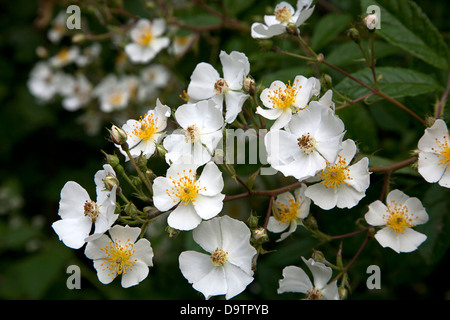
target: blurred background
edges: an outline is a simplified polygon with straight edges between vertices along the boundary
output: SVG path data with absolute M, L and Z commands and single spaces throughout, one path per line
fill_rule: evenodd
M 72 250 L 59 241 L 50 224 L 58 219 L 60 191 L 69 179 L 77 182 L 95 197 L 94 173 L 101 169 L 105 159 L 101 150 L 112 154 L 118 150 L 108 141 L 107 129 L 112 123 L 123 124 L 127 117 L 138 114 L 144 106 L 137 104 L 125 113 L 106 115 L 98 111 L 98 104 L 93 102 L 87 107 L 71 112 L 62 108 L 60 97 L 44 103 L 31 94 L 27 85 L 31 71 L 38 61 L 53 56 L 65 45 L 70 45 L 70 35 L 56 44 L 49 41 L 48 32 L 56 15 L 70 4 L 81 6 L 81 15 L 93 33 L 104 34 L 106 30 L 100 19 L 106 16 L 102 8 L 115 5 L 116 1 L 42 1 L 15 0 L 0 3 L 0 291 L 1 299 L 202 299 L 201 295 L 191 288 L 177 267 L 179 252 L 195 246 L 189 231 L 171 240 L 166 232 L 164 216 L 150 227 L 149 238 L 155 251 L 154 266 L 146 280 L 134 288 L 123 289 L 117 280 L 106 286 L 99 282 L 91 261 L 84 256 L 83 249 Z M 449 190 L 428 184 L 413 171 L 406 170 L 392 177 L 394 185 L 409 195 L 420 197 L 430 215 L 430 222 L 420 229 L 430 237 L 416 252 L 399 255 L 389 249 L 384 249 L 375 241 L 370 241 L 350 271 L 351 299 L 450 299 L 449 253 L 450 233 Z M 167 86 L 158 92 L 162 102 L 174 108 L 184 103 L 179 96 L 189 83 L 189 78 L 197 63 L 205 61 L 219 67 L 218 55 L 220 51 L 242 51 L 249 57 L 252 75 L 258 83 L 270 84 L 275 79 L 287 81 L 299 74 L 313 76 L 313 70 L 302 61 L 268 52 L 244 31 L 230 28 L 221 28 L 198 33 L 199 38 L 189 51 L 176 59 L 165 51 L 155 59 L 169 68 L 171 75 Z M 405 159 L 416 146 L 423 129 L 400 111 L 383 102 L 375 102 L 366 107 L 357 104 L 338 113 L 346 125 L 348 137 L 358 139 L 362 153 L 370 154 L 377 152 L 379 163 L 384 159 Z M 346 30 L 360 20 L 364 11 L 357 0 L 316 1 L 316 10 L 301 31 L 303 36 L 341 68 L 353 72 L 362 67 L 355 59 L 362 58 L 356 46 L 346 35 Z M 301 296 L 293 294 L 277 295 L 278 281 L 285 266 L 293 264 L 304 268 L 300 256 L 310 257 L 312 248 L 336 254 L 338 243 L 320 245 L 303 230 L 299 230 L 281 245 L 271 243 L 267 249 L 275 252 L 260 257 L 254 283 L 237 299 L 297 299 Z M 355 230 L 354 221 L 365 213 L 366 205 L 378 198 L 383 182 L 383 176 L 371 175 L 372 183 L 367 196 L 358 207 L 347 212 L 322 212 L 315 206 L 314 213 L 322 230 L 330 234 L 341 234 Z M 377 65 L 411 67 L 432 77 L 440 86 L 446 87 L 447 73 L 431 67 L 377 38 L 380 44 L 377 50 Z M 226 9 L 229 16 L 248 27 L 274 8 L 278 1 L 218 1 L 204 1 L 209 7 Z M 121 40 L 103 39 L 99 41 L 102 49 L 98 64 L 85 72 L 95 72 L 101 77 L 108 73 L 137 72 L 136 67 L 128 64 L 119 66 Z M 416 0 L 418 4 L 441 33 L 448 45 L 450 36 L 449 4 L 447 0 L 432 1 Z M 174 14 L 181 22 L 194 26 L 209 26 L 218 22 L 216 17 L 187 1 L 173 1 Z M 225 204 L 224 213 L 245 218 L 251 207 L 261 215 L 265 215 L 268 199 L 254 198 Z M 123 2 L 128 12 L 141 17 L 155 17 L 161 12 L 156 1 L 127 0 Z M 418 113 L 431 108 L 439 95 L 432 93 L 404 98 L 403 103 L 413 106 Z M 368 290 L 366 268 L 373 264 L 379 265 L 381 270 L 381 290 Z M 363 235 L 343 240 L 343 259 L 348 263 L 363 242 Z M 82 277 L 80 290 L 69 290 L 66 285 L 68 265 L 79 265 Z M 261 177 L 254 186 L 263 189 L 276 188 L 290 181 L 281 178 Z M 149 160 L 149 166 L 157 173 L 165 173 L 165 164 L 157 160 Z M 226 194 L 243 192 L 233 180 L 227 179 Z M 247 178 L 257 167 L 237 166 L 238 173 Z M 323 68 L 332 78 L 337 84 L 343 77 L 329 69 Z M 128 17 L 123 16 L 113 21 L 116 25 L 127 22 Z M 182 36 L 190 33 L 185 30 L 178 30 L 173 34 Z M 293 46 L 279 39 L 277 45 Z

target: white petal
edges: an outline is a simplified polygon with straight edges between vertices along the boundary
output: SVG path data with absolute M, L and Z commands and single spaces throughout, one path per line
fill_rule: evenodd
M 200 194 L 207 196 L 212 196 L 222 192 L 224 186 L 224 182 L 223 178 L 222 173 L 214 162 L 208 162 L 205 166 L 198 180 L 199 185 L 202 189 L 204 188 L 207 190 L 201 190 Z
M 387 214 L 388 209 L 380 200 L 376 200 L 376 201 L 370 204 L 368 212 L 365 215 L 365 219 L 367 223 L 373 226 L 381 226 L 386 225 L 386 220 L 382 217 Z
M 283 112 L 283 110 L 278 108 L 274 109 L 270 108 L 271 109 L 265 109 L 259 106 L 258 105 L 256 112 L 256 113 L 261 115 L 262 116 L 267 119 L 274 120 L 278 118 Z
M 337 281 L 333 281 L 333 282 L 324 287 L 321 291 L 324 300 L 339 300 L 340 298 L 338 289 L 337 285 Z
M 332 269 L 329 267 L 320 262 L 318 262 L 314 261 L 311 257 L 308 261 L 303 257 L 302 256 L 302 260 L 306 263 L 310 270 L 313 275 L 315 288 L 321 289 L 325 287 L 328 282 L 331 278 L 332 274 Z
M 423 136 L 421 138 L 418 143 L 418 147 L 420 151 L 429 152 L 434 152 L 433 149 L 438 148 L 437 141 L 441 141 L 448 133 L 447 127 L 445 123 L 441 118 L 435 121 L 432 127 L 426 129 Z
M 111 239 L 116 242 L 119 241 L 124 244 L 128 242 L 132 244 L 134 244 L 134 243 L 139 236 L 141 231 L 141 229 L 137 227 L 131 227 L 127 225 L 123 226 L 119 225 L 116 225 L 109 230 L 109 231 Z
M 303 269 L 295 266 L 289 266 L 284 268 L 282 272 L 283 276 L 283 279 L 279 280 L 279 287 L 277 291 L 279 294 L 287 292 L 292 292 L 305 293 L 309 290 L 313 288 L 313 286 L 308 276 Z
M 450 170 L 446 170 L 444 174 L 440 180 L 439 183 L 439 185 L 443 187 L 450 188 Z
M 149 270 L 148 265 L 143 262 L 139 260 L 137 260 L 134 264 L 132 268 L 132 270 L 127 270 L 127 272 L 122 274 L 122 277 L 121 284 L 123 288 L 127 288 L 138 284 L 148 276 Z
M 64 186 L 61 192 L 61 199 L 59 204 L 59 208 L 58 215 L 63 219 L 69 218 L 72 219 L 79 218 L 84 216 L 84 205 L 86 201 L 90 201 L 89 195 L 85 189 L 81 187 L 78 183 L 72 181 L 68 181 Z
M 176 205 L 180 200 L 178 199 L 173 199 L 166 191 L 171 191 L 174 186 L 171 179 L 163 177 L 158 177 L 154 180 L 153 187 L 153 201 L 156 208 L 161 211 L 166 211 L 170 209 Z
M 167 220 L 169 226 L 175 229 L 180 230 L 191 230 L 195 228 L 199 225 L 202 220 L 200 216 L 199 216 L 191 203 L 185 204 L 179 204 L 177 208 L 170 213 Z
M 222 248 L 222 232 L 219 218 L 215 218 L 210 220 L 202 222 L 198 227 L 193 230 L 193 237 L 194 241 L 200 245 L 204 250 L 210 253 L 214 251 L 218 248 Z
M 241 111 L 244 103 L 249 97 L 249 95 L 242 92 L 236 91 L 228 91 L 225 95 L 226 110 L 225 121 L 228 123 L 232 123 L 236 118 Z
M 283 128 L 288 124 L 292 117 L 292 113 L 291 109 L 288 108 L 284 110 L 283 111 L 273 124 L 272 123 L 271 130 L 277 130 Z
M 412 215 L 413 220 L 411 222 L 412 224 L 417 225 L 423 224 L 427 222 L 429 218 L 427 213 L 421 202 L 418 198 L 412 197 L 405 202 L 405 206 L 407 206 L 408 210 Z
M 220 267 L 216 267 L 212 265 L 210 257 L 207 255 L 191 251 L 183 252 L 179 256 L 180 269 L 184 277 L 191 283 L 193 283 L 193 288 L 198 291 L 204 294 L 207 300 L 211 296 L 226 294 L 227 290 L 227 286 L 224 269 Z
M 291 222 L 282 222 L 276 219 L 275 217 L 271 216 L 268 223 L 267 228 L 268 231 L 276 233 L 279 233 L 285 230 L 289 227 L 290 223 Z
M 227 82 L 231 89 L 238 90 L 242 88 L 242 84 L 244 79 L 248 74 L 250 70 L 250 65 L 248 59 L 246 55 L 242 53 L 237 51 L 233 51 L 229 54 L 222 50 L 219 56 L 223 68 L 223 72 L 224 78 Z
M 360 192 L 364 192 L 369 187 L 370 183 L 370 175 L 368 167 L 369 161 L 367 157 L 365 157 L 353 165 L 349 166 L 349 175 L 352 180 L 345 181 L 356 190 Z
M 195 200 L 194 204 L 194 208 L 196 212 L 202 219 L 206 220 L 210 219 L 214 217 L 222 211 L 223 205 L 223 200 L 225 196 L 224 194 L 219 194 L 212 196 L 207 196 L 200 194 L 198 194 Z
M 244 271 L 240 268 L 230 263 L 225 263 L 224 268 L 227 287 L 226 299 L 228 300 L 244 291 L 247 286 L 253 281 L 253 277 Z
M 108 284 L 112 282 L 115 278 L 117 276 L 117 272 L 115 271 L 111 271 L 111 270 L 107 268 L 106 269 L 104 264 L 105 264 L 104 260 L 94 260 L 94 267 L 97 271 L 97 276 L 100 282 L 104 284 Z
M 252 38 L 261 39 L 268 39 L 274 36 L 279 35 L 285 32 L 286 28 L 286 27 L 280 24 L 273 25 L 271 26 L 267 26 L 261 23 L 253 23 L 251 27 L 251 34 Z
M 75 219 L 67 218 L 53 222 L 52 227 L 59 237 L 59 238 L 66 246 L 71 248 L 76 249 L 80 248 L 85 243 L 85 239 L 89 234 L 91 229 L 92 223 L 91 219 L 88 217 L 80 217 Z
M 441 161 L 440 157 L 436 153 L 426 152 L 420 152 L 418 159 L 418 171 L 421 175 L 427 182 L 432 183 L 439 181 L 442 177 L 446 170 L 440 163 Z
M 220 79 L 220 75 L 210 64 L 202 62 L 197 65 L 192 74 L 190 80 L 187 91 L 188 96 L 193 98 L 197 100 L 201 100 L 210 98 L 215 95 L 214 86 L 216 81 Z
M 314 204 L 318 206 L 324 210 L 329 210 L 335 207 L 337 203 L 338 199 L 337 192 L 336 188 L 326 188 L 326 186 L 320 183 L 315 184 L 308 187 L 305 192 L 305 195 L 312 200 Z
M 390 201 L 394 201 L 398 204 L 399 204 L 403 205 L 410 197 L 403 192 L 397 189 L 390 191 L 388 195 L 387 194 L 386 203 L 388 204 L 392 202 Z
M 100 250 L 109 247 L 109 243 L 110 239 L 108 236 L 103 234 L 103 235 L 92 241 L 89 241 L 86 246 L 85 250 L 85 254 L 89 259 L 96 260 L 102 260 L 108 257 L 104 250 Z
M 141 238 L 134 244 L 133 248 L 134 252 L 133 257 L 140 260 L 140 261 L 144 263 L 148 266 L 153 266 L 153 257 L 154 255 L 153 250 L 150 243 L 147 239 L 143 238 Z
M 345 185 L 343 185 L 337 188 L 337 204 L 336 204 L 338 208 L 351 208 L 358 204 L 361 199 L 365 196 L 365 192 L 360 192 L 351 186 Z
M 389 247 L 398 253 L 405 252 L 410 252 L 416 250 L 420 244 L 424 242 L 427 238 L 427 236 L 412 229 L 408 228 L 405 229 L 403 234 L 400 234 L 390 228 L 387 227 L 382 229 L 376 233 L 375 237 L 380 244 L 384 247 Z

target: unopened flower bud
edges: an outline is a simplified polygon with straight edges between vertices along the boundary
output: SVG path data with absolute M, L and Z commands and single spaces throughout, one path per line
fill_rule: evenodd
M 366 16 L 363 21 L 367 28 L 372 31 L 373 30 L 377 27 L 378 23 L 378 21 L 377 16 L 373 14 L 370 14 Z
M 304 225 L 309 229 L 313 230 L 317 230 L 318 228 L 317 220 L 312 216 L 310 216 L 305 220 L 304 221 Z
M 119 181 L 116 176 L 111 175 L 107 175 L 105 179 L 103 180 L 106 190 L 110 191 L 112 190 L 114 186 L 119 186 Z
M 125 131 L 121 128 L 114 125 L 113 125 L 110 132 L 112 142 L 117 145 L 122 145 L 126 143 L 127 141 L 127 135 Z
M 343 287 L 339 287 L 338 289 L 339 295 L 341 300 L 345 300 L 346 299 L 348 295 L 348 291 L 347 289 Z
M 297 35 L 299 34 L 299 30 L 296 24 L 292 23 L 289 23 L 286 27 L 286 31 L 288 34 Z
M 267 232 L 267 230 L 261 227 L 258 228 L 254 230 L 253 229 L 252 235 L 254 240 L 261 243 L 263 242 L 267 242 L 269 239 Z
M 330 75 L 325 73 L 321 76 L 321 84 L 323 88 L 332 88 L 332 79 Z
M 167 226 L 165 230 L 169 233 L 169 237 L 172 238 L 174 238 L 178 236 L 180 232 L 180 231 L 171 227 Z
M 258 215 L 257 217 L 254 213 L 255 212 L 251 212 L 251 213 L 248 219 L 248 224 L 250 229 L 252 229 L 257 228 L 259 221 Z
M 127 203 L 124 208 L 124 212 L 128 215 L 132 217 L 137 215 L 138 214 L 138 210 L 134 204 L 132 203 Z
M 347 36 L 351 39 L 357 43 L 359 43 L 360 39 L 360 35 L 359 31 L 355 28 L 350 28 L 347 32 Z
M 322 262 L 322 264 L 325 260 L 324 254 L 320 251 L 316 250 L 313 250 L 312 258 L 317 262 Z
M 133 185 L 137 187 L 140 187 L 142 184 L 142 179 L 140 177 L 136 176 L 131 176 L 130 178 Z
M 106 154 L 105 152 L 106 162 L 107 164 L 111 165 L 112 168 L 116 168 L 120 163 L 120 161 L 118 157 L 114 154 Z
M 244 81 L 243 85 L 244 91 L 251 95 L 253 95 L 256 91 L 256 84 L 254 80 L 250 78 L 246 78 Z
M 156 144 L 156 149 L 158 153 L 161 157 L 164 157 L 167 152 L 167 150 L 160 144 Z
M 135 161 L 138 167 L 142 170 L 146 170 L 147 164 L 147 158 L 141 153 L 136 159 L 135 157 Z
M 75 34 L 72 38 L 72 43 L 78 43 L 82 42 L 86 40 L 86 36 L 85 35 L 81 33 L 79 33 Z

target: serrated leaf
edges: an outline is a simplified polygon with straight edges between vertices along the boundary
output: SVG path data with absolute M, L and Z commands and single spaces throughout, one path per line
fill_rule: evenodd
M 410 0 L 399 0 L 395 1 L 389 0 L 361 0 L 361 6 L 365 16 L 367 8 L 372 5 L 376 5 L 380 7 L 380 28 L 375 31 L 380 36 L 393 45 L 401 48 L 414 56 L 435 67 L 441 69 L 450 70 L 449 52 L 448 48 L 440 33 L 417 4 Z
M 317 24 L 314 29 L 314 33 L 311 40 L 311 47 L 315 50 L 319 50 L 332 41 L 341 32 L 348 28 L 350 22 L 352 18 L 350 14 L 342 14 L 332 13 L 323 17 Z
M 375 68 L 376 74 L 379 78 L 378 82 L 380 90 L 392 97 L 396 99 L 408 96 L 414 96 L 434 92 L 438 92 L 443 90 L 442 86 L 433 78 L 420 72 L 408 69 L 395 67 L 378 67 L 380 68 Z M 335 88 L 352 99 L 359 98 L 371 92 L 367 89 L 349 78 L 344 78 Z M 375 86 L 371 70 L 368 67 L 352 74 L 352 76 L 373 87 Z M 377 99 L 377 97 L 372 97 L 367 100 L 369 101 Z

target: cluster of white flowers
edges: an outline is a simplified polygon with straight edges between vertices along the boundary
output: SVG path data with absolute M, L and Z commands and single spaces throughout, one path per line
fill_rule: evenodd
M 224 137 L 226 127 L 238 118 L 251 94 L 245 84 L 252 81 L 249 60 L 244 53 L 220 51 L 221 74 L 209 63 L 199 63 L 193 70 L 187 89 L 187 102 L 172 109 L 157 98 L 154 106 L 138 119 L 129 119 L 122 124 L 123 139 L 114 142 L 127 161 L 159 155 L 163 157 L 168 167 L 165 176 L 152 177 L 151 201 L 156 211 L 167 214 L 167 225 L 172 229 L 192 232 L 193 238 L 208 254 L 191 251 L 182 252 L 179 257 L 179 267 L 184 277 L 208 299 L 212 296 L 223 295 L 229 299 L 241 293 L 253 280 L 257 251 L 251 242 L 252 230 L 243 222 L 222 214 L 225 196 L 222 172 L 214 160 L 220 140 Z M 256 106 L 256 113 L 271 125 L 264 139 L 268 164 L 286 177 L 294 177 L 300 187 L 273 197 L 272 215 L 267 222 L 267 231 L 281 234 L 277 242 L 285 241 L 311 214 L 311 207 L 315 205 L 323 210 L 354 208 L 363 199 L 370 184 L 369 157 L 359 156 L 356 141 L 344 138 L 346 132 L 344 123 L 336 113 L 331 90 L 324 91 L 318 78 L 297 75 L 292 82 L 275 81 L 260 91 L 259 98 L 263 106 Z M 122 287 L 134 286 L 146 278 L 153 263 L 153 250 L 141 229 L 118 223 L 120 207 L 115 199 L 121 192 L 113 167 L 107 165 L 95 175 L 97 202 L 91 201 L 87 191 L 71 180 L 62 188 L 59 214 L 62 219 L 52 224 L 55 231 L 67 247 L 78 249 L 87 243 L 84 254 L 93 261 L 100 281 L 106 284 L 122 274 Z M 64 72 L 53 72 L 77 61 L 80 49 L 74 47 L 63 50 L 47 62 L 40 62 L 32 72 L 29 84 L 31 92 L 46 101 L 58 93 L 64 94 L 64 107 L 74 111 L 96 97 L 103 113 L 125 109 L 132 98 L 142 103 L 167 83 L 168 73 L 162 65 L 150 65 L 142 69 L 140 77 L 108 74 L 95 87 L 81 74 L 66 82 Z M 398 253 L 415 251 L 427 236 L 411 228 L 428 221 L 428 215 L 419 199 L 407 196 L 397 189 L 387 194 L 386 204 L 378 200 L 369 205 L 365 220 L 371 226 L 380 228 L 373 237 L 384 247 L 389 247 Z M 450 188 L 450 137 L 444 120 L 436 120 L 419 141 L 418 171 L 426 181 Z M 314 277 L 313 283 L 301 268 L 289 266 L 283 270 L 278 292 L 304 292 L 307 299 L 340 299 L 336 281 L 330 282 L 333 270 L 324 263 L 301 257 Z M 143 64 L 151 62 L 159 52 L 170 45 L 170 39 L 164 36 L 166 26 L 163 19 L 143 20 L 137 22 L 130 33 L 131 42 L 124 47 L 125 53 L 133 63 Z M 275 7 L 274 16 L 264 16 L 265 24 L 255 23 L 252 27 L 253 38 L 269 38 L 285 32 L 288 27 L 301 25 L 313 13 L 312 0 L 298 0 L 296 11 L 289 3 L 282 2 Z M 177 127 L 174 132 L 165 132 L 171 119 Z M 61 87 L 61 82 L 73 84 L 76 88 Z M 56 26 L 50 39 L 58 41 Z M 184 52 L 179 43 L 176 52 Z

